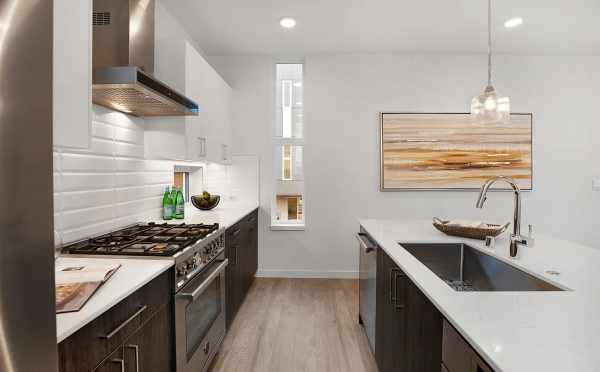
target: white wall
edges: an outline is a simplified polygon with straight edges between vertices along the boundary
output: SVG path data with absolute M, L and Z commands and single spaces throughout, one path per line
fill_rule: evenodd
M 474 208 L 476 192 L 409 192 L 379 193 L 379 145 L 378 112 L 390 111 L 466 112 L 472 97 L 484 88 L 486 61 L 483 55 L 449 55 L 376 54 L 370 55 L 327 55 L 307 57 L 305 63 L 305 148 L 306 232 L 269 231 L 268 222 L 273 180 L 273 153 L 270 139 L 274 117 L 274 58 L 258 56 L 214 56 L 208 58 L 234 89 L 234 147 L 243 153 L 258 153 L 261 160 L 261 212 L 259 269 L 263 275 L 310 276 L 354 276 L 357 269 L 358 249 L 352 234 L 358 229 L 357 218 L 430 218 L 434 216 L 476 218 L 492 222 L 506 222 L 512 219 L 512 194 L 493 194 L 482 212 Z M 600 193 L 591 190 L 592 177 L 600 177 L 600 135 L 598 93 L 600 82 L 600 57 L 544 57 L 500 56 L 496 59 L 495 77 L 497 90 L 511 97 L 514 112 L 534 112 L 534 191 L 525 195 L 523 224 L 531 223 L 537 231 L 599 247 L 600 235 L 595 214 L 600 205 Z

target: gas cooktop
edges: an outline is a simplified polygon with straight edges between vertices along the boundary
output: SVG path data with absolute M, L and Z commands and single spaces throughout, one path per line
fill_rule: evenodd
M 63 252 L 73 254 L 114 255 L 141 256 L 156 256 L 169 257 L 196 243 L 212 233 L 219 230 L 219 224 L 206 225 L 202 224 L 164 224 L 150 223 L 146 224 L 138 224 L 124 228 L 120 230 L 100 236 L 75 243 L 64 247 Z

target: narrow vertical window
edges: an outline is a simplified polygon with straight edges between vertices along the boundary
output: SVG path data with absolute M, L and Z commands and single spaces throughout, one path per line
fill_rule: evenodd
M 274 146 L 275 172 L 276 176 L 272 206 L 272 228 L 277 229 L 302 229 L 305 223 L 303 152 L 304 143 L 303 122 L 304 117 L 303 112 L 304 108 L 303 95 L 303 65 L 296 63 L 283 63 L 276 65 L 276 112 Z

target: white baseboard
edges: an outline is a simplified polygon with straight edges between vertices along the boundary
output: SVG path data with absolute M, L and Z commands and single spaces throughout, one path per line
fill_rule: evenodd
M 300 270 L 258 270 L 255 277 L 272 278 L 320 278 L 343 279 L 358 279 L 359 275 L 358 271 L 322 271 Z

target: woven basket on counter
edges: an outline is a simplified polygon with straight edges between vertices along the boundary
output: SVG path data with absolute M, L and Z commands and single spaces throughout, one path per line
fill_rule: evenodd
M 485 240 L 487 236 L 495 237 L 506 231 L 510 224 L 509 222 L 503 225 L 493 224 L 484 224 L 484 226 L 476 227 L 453 225 L 448 224 L 451 221 L 445 221 L 435 217 L 433 219 L 433 226 L 438 230 L 447 235 L 462 237 L 481 240 Z

